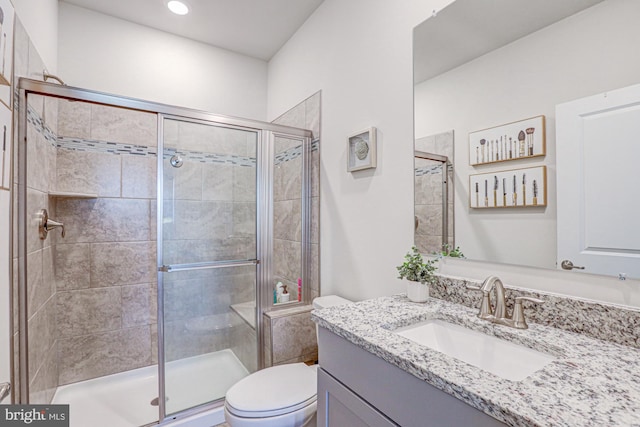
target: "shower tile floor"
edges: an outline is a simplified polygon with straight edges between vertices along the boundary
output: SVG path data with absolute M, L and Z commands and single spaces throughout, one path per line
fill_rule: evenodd
M 58 387 L 52 404 L 70 404 L 70 427 L 128 427 L 141 426 L 158 420 L 158 407 L 151 405 L 151 401 L 158 396 L 157 364 L 156 365 Z M 224 397 L 227 389 L 249 373 L 230 349 L 169 362 L 166 366 L 166 381 L 167 413 L 173 413 Z

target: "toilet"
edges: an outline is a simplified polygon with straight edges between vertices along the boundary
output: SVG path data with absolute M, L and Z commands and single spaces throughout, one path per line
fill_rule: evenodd
M 296 427 L 311 426 L 315 427 L 317 403 L 317 366 L 309 366 L 304 363 L 293 363 L 266 368 L 256 372 L 244 378 L 232 386 L 227 392 L 225 402 L 225 414 L 226 422 L 232 427 Z M 329 295 L 316 298 L 312 301 L 314 309 L 318 309 L 350 303 L 350 301 L 335 295 Z

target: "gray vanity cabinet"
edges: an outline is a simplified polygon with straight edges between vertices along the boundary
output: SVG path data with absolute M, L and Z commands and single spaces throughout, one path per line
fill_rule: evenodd
M 388 427 L 392 426 L 413 427 L 470 426 L 476 427 L 505 426 L 501 422 L 491 417 L 361 348 L 324 328 L 319 328 L 318 412 L 317 413 L 318 427 Z
M 317 426 L 327 427 L 332 426 L 367 427 L 397 427 L 397 425 L 390 420 L 322 369 L 318 369 L 318 409 Z

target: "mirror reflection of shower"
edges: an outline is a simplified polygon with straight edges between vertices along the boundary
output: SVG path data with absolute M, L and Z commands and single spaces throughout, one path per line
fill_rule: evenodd
M 454 207 L 453 180 L 453 155 L 454 133 L 451 131 L 416 139 L 415 143 L 414 160 L 414 243 L 421 253 L 439 253 L 448 248 L 455 247 L 453 220 Z

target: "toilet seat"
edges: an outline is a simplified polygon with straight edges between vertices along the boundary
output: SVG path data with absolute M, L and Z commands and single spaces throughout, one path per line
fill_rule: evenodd
M 256 372 L 244 378 L 230 388 L 226 395 L 225 407 L 233 415 L 244 418 L 264 418 L 277 416 L 295 412 L 316 403 L 317 383 L 317 377 L 316 368 L 302 363 L 295 363 L 271 367 Z

